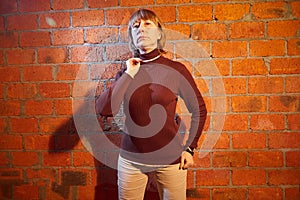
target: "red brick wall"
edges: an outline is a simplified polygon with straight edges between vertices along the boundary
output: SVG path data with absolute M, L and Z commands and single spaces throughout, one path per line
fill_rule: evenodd
M 219 0 L 132 0 L 1 0 L 0 9 L 0 199 L 98 199 L 116 199 L 116 171 L 95 160 L 84 147 L 77 134 L 72 116 L 72 98 L 75 77 L 83 81 L 98 78 L 105 68 L 110 67 L 103 76 L 109 79 L 121 66 L 119 60 L 126 60 L 128 51 L 126 35 L 126 25 L 129 15 L 139 7 L 146 7 L 154 10 L 166 24 L 167 28 L 178 32 L 202 45 L 209 55 L 207 59 L 215 63 L 222 77 L 215 76 L 199 78 L 193 66 L 189 66 L 205 98 L 209 111 L 209 117 L 203 137 L 213 128 L 214 121 L 219 120 L 214 117 L 217 108 L 211 106 L 214 99 L 211 94 L 218 94 L 220 79 L 226 91 L 226 114 L 221 136 L 212 150 L 203 159 L 195 154 L 195 167 L 188 171 L 188 199 L 234 199 L 241 200 L 276 199 L 293 200 L 300 199 L 300 131 L 299 121 L 300 113 L 299 101 L 300 85 L 300 2 L 291 0 L 287 1 L 271 0 L 252 1 L 242 0 L 231 1 Z M 157 196 L 152 183 L 148 187 L 147 198 L 156 200 Z M 181 46 L 176 38 L 169 46 L 173 49 Z M 83 91 L 89 85 L 83 85 Z M 77 76 L 79 68 L 81 73 Z

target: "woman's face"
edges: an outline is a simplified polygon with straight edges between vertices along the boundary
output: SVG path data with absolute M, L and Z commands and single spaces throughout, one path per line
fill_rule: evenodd
M 158 42 L 158 41 L 161 37 L 161 33 L 159 29 L 153 21 L 140 19 L 132 24 L 131 31 L 133 42 L 136 47 L 140 50 L 140 53 L 146 53 L 150 52 L 156 48 L 157 48 Z

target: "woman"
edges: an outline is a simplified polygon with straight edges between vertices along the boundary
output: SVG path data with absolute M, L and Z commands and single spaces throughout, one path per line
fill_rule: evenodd
M 126 68 L 117 74 L 117 79 L 111 87 L 98 97 L 96 99 L 96 112 L 103 116 L 109 116 L 118 113 L 122 101 L 126 118 L 124 131 L 118 163 L 118 177 L 119 199 L 134 199 L 138 200 L 143 199 L 146 186 L 148 180 L 147 172 L 151 171 L 155 171 L 159 195 L 161 200 L 174 199 L 182 200 L 186 199 L 186 184 L 187 168 L 193 166 L 193 150 L 197 147 L 197 143 L 202 131 L 206 117 L 206 108 L 202 97 L 191 75 L 184 65 L 164 57 L 165 34 L 163 30 L 163 26 L 161 22 L 154 12 L 144 9 L 140 9 L 133 14 L 129 20 L 128 29 L 130 41 L 130 48 L 135 56 L 126 61 Z M 192 114 L 189 133 L 189 137 L 185 143 L 177 132 L 182 125 L 175 114 L 178 96 L 182 98 L 187 108 Z

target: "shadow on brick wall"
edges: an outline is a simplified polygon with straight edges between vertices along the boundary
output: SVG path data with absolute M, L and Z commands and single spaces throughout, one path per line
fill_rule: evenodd
M 66 199 L 77 199 L 81 197 L 97 200 L 118 200 L 117 171 L 117 170 L 110 167 L 106 166 L 94 157 L 93 158 L 94 166 L 95 176 L 90 179 L 85 171 L 86 167 L 84 166 L 75 166 L 75 171 L 73 166 L 76 161 L 74 157 L 70 157 L 72 161 L 70 170 L 66 169 L 58 172 L 59 180 L 51 184 L 51 191 Z M 49 152 L 52 154 L 57 154 L 65 152 L 69 152 L 73 150 L 80 151 L 84 148 L 78 146 L 81 146 L 80 138 L 75 127 L 74 119 L 70 117 L 69 121 L 59 127 L 51 137 L 49 145 Z M 145 200 L 159 200 L 158 191 L 157 193 L 155 178 L 154 174 L 150 173 L 149 176 L 149 180 L 145 194 Z M 122 133 L 121 131 L 112 133 L 112 130 L 116 130 L 116 128 L 111 128 L 108 133 L 105 133 L 110 140 L 119 146 Z M 95 185 L 94 190 L 90 190 L 91 186 Z M 76 186 L 80 186 L 80 190 L 79 192 Z M 87 194 L 92 191 L 95 194 Z M 96 151 L 94 148 L 92 151 Z M 87 152 L 85 149 L 83 152 Z M 90 152 L 94 155 L 94 152 Z

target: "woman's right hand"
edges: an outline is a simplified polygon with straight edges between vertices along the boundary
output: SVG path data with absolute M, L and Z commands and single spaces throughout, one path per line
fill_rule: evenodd
M 127 68 L 125 72 L 126 73 L 132 77 L 133 79 L 139 70 L 141 61 L 143 61 L 139 58 L 131 58 L 127 60 L 126 63 Z

